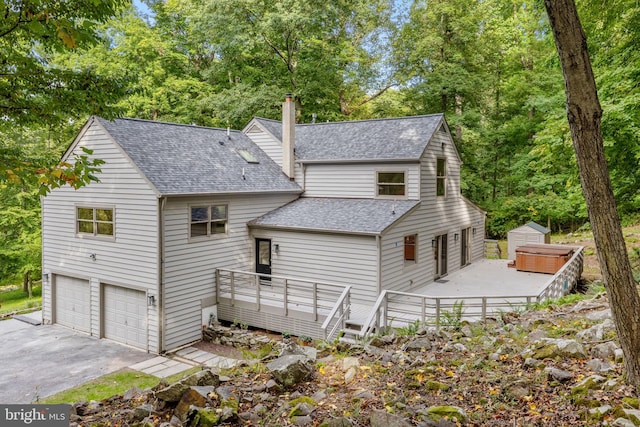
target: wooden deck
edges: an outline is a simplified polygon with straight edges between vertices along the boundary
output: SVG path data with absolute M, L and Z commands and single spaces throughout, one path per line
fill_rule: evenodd
M 272 276 L 271 282 L 260 285 L 255 273 L 220 271 L 217 285 L 219 312 L 251 325 L 277 331 L 287 331 L 319 338 L 327 338 L 327 329 L 321 328 L 321 323 L 331 323 L 330 329 L 334 331 L 339 323 L 356 326 L 363 325 L 365 329 L 372 328 L 372 322 L 377 323 L 374 328 L 398 326 L 418 321 L 439 325 L 441 318 L 453 315 L 458 307 L 462 306 L 463 318 L 470 320 L 478 320 L 497 312 L 523 309 L 529 305 L 550 298 L 559 297 L 570 291 L 582 271 L 582 248 L 556 275 L 525 272 L 507 267 L 508 260 L 493 260 L 483 259 L 433 282 L 418 286 L 408 292 L 384 291 L 375 306 L 349 302 L 349 297 L 340 294 L 349 291 L 346 286 Z M 224 277 L 236 277 L 229 283 L 225 283 Z

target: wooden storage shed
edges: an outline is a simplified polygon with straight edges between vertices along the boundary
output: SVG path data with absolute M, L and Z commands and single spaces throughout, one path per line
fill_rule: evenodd
M 516 258 L 516 250 L 518 247 L 535 244 L 550 244 L 550 236 L 551 230 L 534 222 L 530 222 L 522 226 L 508 232 L 508 259 L 515 260 Z

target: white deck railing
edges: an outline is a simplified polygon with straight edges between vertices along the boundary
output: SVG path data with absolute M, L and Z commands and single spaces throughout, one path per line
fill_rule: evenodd
M 582 247 L 576 247 L 573 256 L 545 285 L 542 291 L 535 295 L 486 296 L 482 295 L 448 296 L 435 297 L 427 295 L 384 290 L 381 294 L 362 327 L 360 336 L 364 338 L 376 331 L 380 332 L 392 327 L 402 327 L 417 322 L 424 325 L 432 325 L 436 327 L 465 320 L 473 321 L 478 320 L 485 321 L 488 316 L 498 312 L 525 309 L 535 303 L 541 302 L 548 299 L 561 297 L 570 291 L 576 284 L 582 273 L 584 255 Z
M 322 323 L 325 339 L 331 339 L 340 329 L 344 329 L 345 320 L 349 315 L 351 286 L 303 279 L 225 269 L 216 269 L 216 295 L 217 303 L 224 302 L 233 306 L 240 301 L 244 304 L 249 304 L 255 311 L 259 311 L 266 306 L 282 308 L 280 314 L 285 317 L 293 317 L 300 313 L 311 313 L 311 320 Z
M 584 255 L 582 247 L 576 247 L 572 257 L 546 284 L 538 294 L 520 295 L 493 295 L 435 296 L 386 290 L 381 293 L 362 326 L 360 336 L 364 338 L 373 333 L 417 323 L 438 327 L 463 320 L 484 320 L 499 312 L 525 309 L 535 303 L 565 295 L 574 287 L 582 272 Z M 224 269 L 217 269 L 216 274 L 216 297 L 218 303 L 248 308 L 252 311 L 267 313 L 292 320 L 302 318 L 321 324 L 321 336 L 328 340 L 333 339 L 340 330 L 344 330 L 351 311 L 351 286 L 295 278 Z

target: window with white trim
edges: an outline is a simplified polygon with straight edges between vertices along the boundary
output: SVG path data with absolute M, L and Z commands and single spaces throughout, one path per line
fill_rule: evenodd
M 436 196 L 445 197 L 446 195 L 447 169 L 446 164 L 446 158 L 437 158 L 436 177 Z
M 406 194 L 405 172 L 377 172 L 377 196 L 405 196 Z
M 227 205 L 213 205 L 209 206 L 194 206 L 190 207 L 190 238 L 204 237 L 214 235 L 219 235 L 226 234 L 227 230 L 228 212 Z
M 76 208 L 76 232 L 82 235 L 97 236 L 114 237 L 114 212 L 113 208 L 93 207 L 79 207 Z
M 411 264 L 416 263 L 417 259 L 417 251 L 416 253 L 417 246 L 417 236 L 418 235 L 414 234 L 404 236 L 404 262 L 407 264 Z

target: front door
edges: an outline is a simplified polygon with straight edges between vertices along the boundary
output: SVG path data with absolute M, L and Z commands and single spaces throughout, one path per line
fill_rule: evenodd
M 269 239 L 256 238 L 256 273 L 270 275 L 271 273 L 271 240 Z M 268 276 L 260 276 L 261 280 L 269 281 L 272 279 Z
M 435 280 L 447 274 L 447 235 L 443 234 L 435 237 L 434 248 Z

